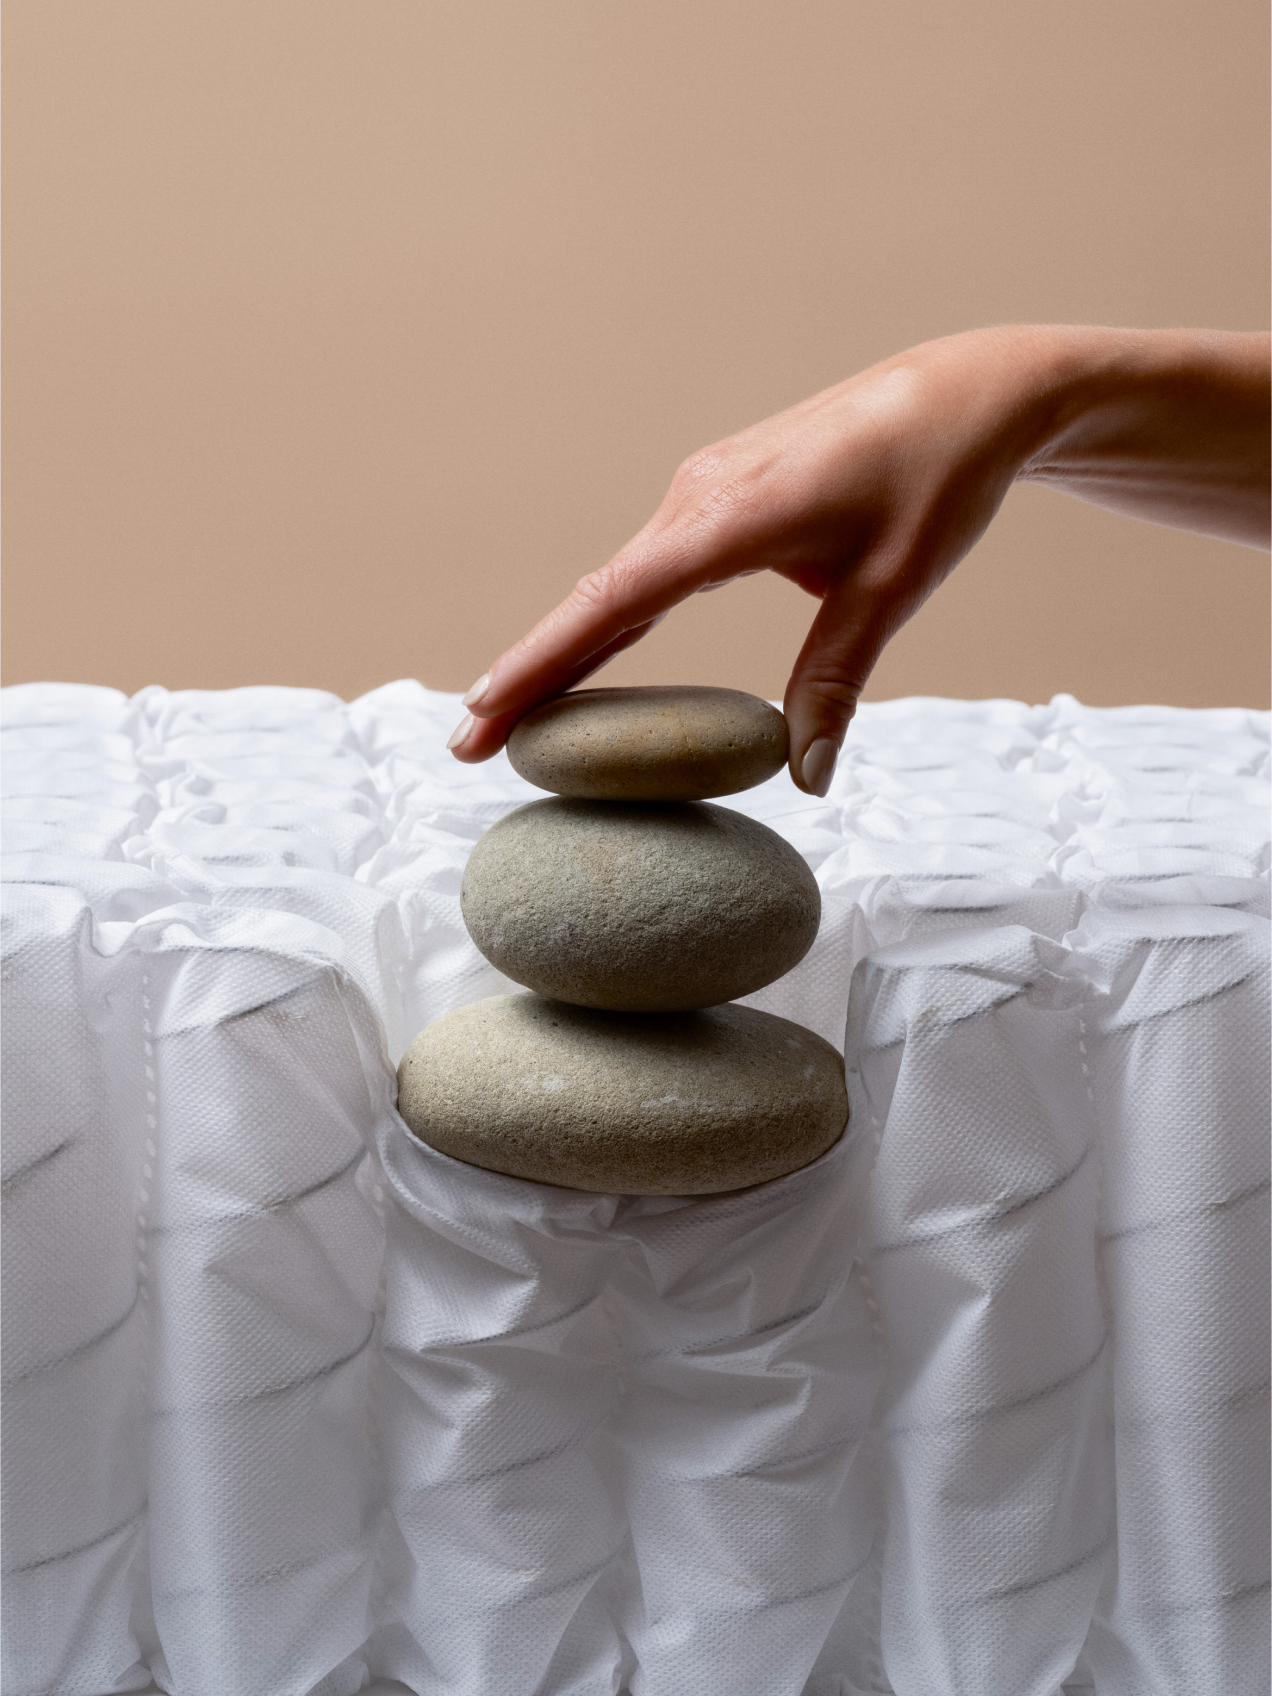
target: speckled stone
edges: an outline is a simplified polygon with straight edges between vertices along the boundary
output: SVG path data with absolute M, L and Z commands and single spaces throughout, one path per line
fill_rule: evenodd
M 743 692 L 721 688 L 682 686 L 582 690 L 561 696 L 533 710 L 516 725 L 506 746 L 511 764 L 529 782 L 560 795 L 579 799 L 658 800 L 702 799 L 738 792 L 762 782 L 782 768 L 789 752 L 785 717 L 765 701 Z
M 398 1070 L 398 1110 L 415 1137 L 448 1155 L 482 1168 L 571 1189 L 620 1194 L 709 1194 L 753 1186 L 806 1166 L 838 1141 L 849 1117 L 842 1059 L 828 1043 L 797 1024 L 749 1008 L 726 1006 L 690 1013 L 633 1016 L 572 1007 L 526 993 L 470 1003 L 435 1020 L 410 1045 Z
M 699 802 L 647 803 L 592 802 L 557 798 L 531 803 L 502 819 L 479 840 L 468 861 L 460 891 L 463 917 L 476 946 L 503 974 L 543 995 L 586 1006 L 633 1011 L 685 1010 L 738 999 L 781 977 L 803 957 L 816 937 L 821 897 L 815 878 L 798 852 L 768 827 L 727 808 Z

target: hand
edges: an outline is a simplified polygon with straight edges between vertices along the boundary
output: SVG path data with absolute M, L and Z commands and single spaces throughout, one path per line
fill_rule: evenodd
M 1041 326 L 977 331 L 918 346 L 695 455 L 682 464 L 655 516 L 606 566 L 582 579 L 565 601 L 500 658 L 464 699 L 472 714 L 451 739 L 456 758 L 476 762 L 498 751 L 518 718 L 540 701 L 570 688 L 652 628 L 680 600 L 764 568 L 779 572 L 822 602 L 785 690 L 792 778 L 806 792 L 824 794 L 861 691 L 883 647 L 979 538 L 1016 477 L 1031 477 L 1120 510 L 1250 542 L 1260 541 L 1267 524 L 1267 339 L 1205 332 L 1141 332 Z

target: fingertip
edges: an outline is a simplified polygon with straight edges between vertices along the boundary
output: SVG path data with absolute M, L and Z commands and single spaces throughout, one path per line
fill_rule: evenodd
M 844 620 L 842 608 L 823 603 L 799 656 L 787 687 L 784 706 L 790 734 L 790 769 L 794 783 L 806 793 L 822 798 L 829 792 L 837 761 L 865 684 L 884 639 L 881 624 L 863 627 Z
M 798 688 L 789 689 L 784 709 L 790 738 L 789 769 L 794 785 L 807 794 L 823 799 L 829 792 L 845 738 L 857 705 L 846 688 L 841 687 L 836 693 Z
M 507 711 L 507 702 L 501 698 L 509 692 L 497 682 L 495 674 L 498 667 L 497 661 L 488 671 L 482 674 L 461 699 L 461 703 L 474 718 L 488 721 Z
M 467 713 L 456 728 L 446 743 L 446 748 L 453 753 L 457 753 L 469 736 L 474 724 L 472 713 Z
M 507 714 L 491 719 L 480 719 L 470 713 L 466 715 L 447 742 L 446 746 L 454 758 L 465 764 L 480 763 L 491 758 L 500 751 L 517 720 L 517 714 Z
M 818 736 L 811 742 L 799 761 L 797 783 L 804 792 L 823 799 L 829 791 L 840 751 L 840 741 L 828 736 Z

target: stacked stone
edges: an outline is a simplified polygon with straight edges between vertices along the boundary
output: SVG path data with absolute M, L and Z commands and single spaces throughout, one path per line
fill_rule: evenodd
M 738 792 L 773 775 L 787 759 L 786 721 L 771 705 L 741 692 L 706 687 L 580 690 L 547 703 L 520 721 L 508 743 L 509 760 L 522 776 L 555 795 L 516 809 L 484 835 L 469 858 L 461 889 L 462 916 L 477 947 L 501 972 L 530 991 L 464 1005 L 433 1022 L 412 1042 L 399 1067 L 399 1112 L 417 1138 L 455 1158 L 488 1169 L 568 1188 L 618 1194 L 715 1194 L 772 1180 L 817 1159 L 843 1134 L 848 1112 L 842 1058 L 828 1043 L 798 1024 L 733 1003 L 788 972 L 812 946 L 820 918 L 820 891 L 802 857 L 773 830 L 707 798 Z

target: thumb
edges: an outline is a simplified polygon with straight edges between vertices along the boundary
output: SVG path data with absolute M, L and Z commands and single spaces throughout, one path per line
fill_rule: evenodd
M 783 702 L 790 740 L 789 767 L 794 783 L 804 792 L 821 797 L 828 792 L 840 749 L 865 684 L 884 646 L 905 618 L 894 595 L 882 595 L 849 580 L 839 584 L 824 598 L 792 671 Z

